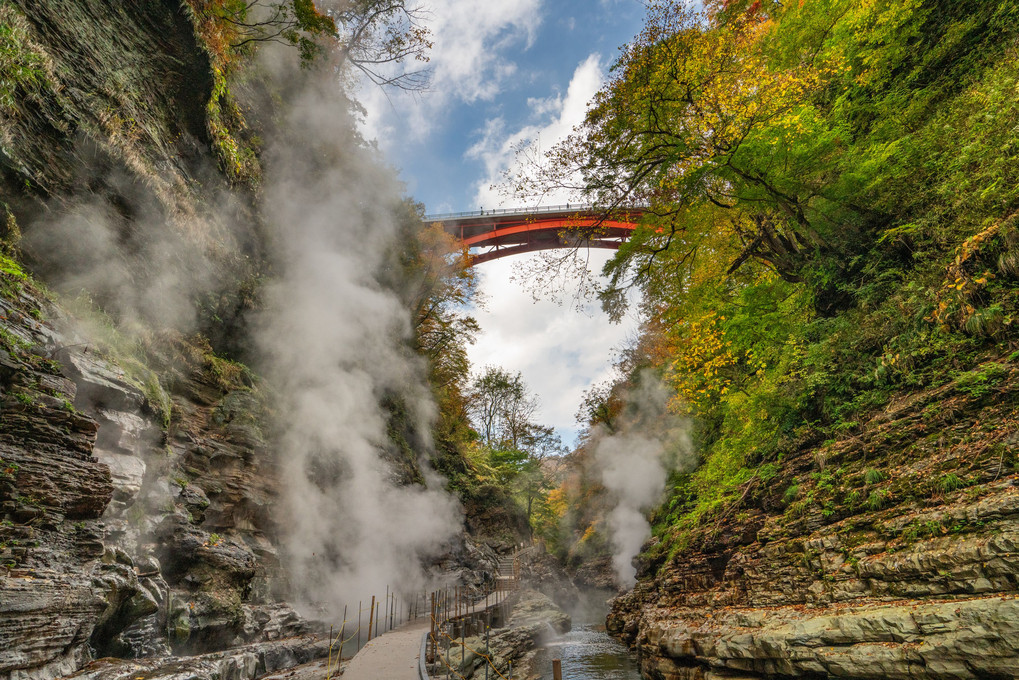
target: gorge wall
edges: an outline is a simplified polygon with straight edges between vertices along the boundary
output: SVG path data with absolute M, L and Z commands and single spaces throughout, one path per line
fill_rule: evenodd
M 352 563 L 344 533 L 333 531 L 325 551 L 305 541 L 285 499 L 293 442 L 323 442 L 323 432 L 344 422 L 328 400 L 347 387 L 349 439 L 364 455 L 350 459 L 301 458 L 321 473 L 317 490 L 338 506 L 355 500 L 338 485 L 356 472 L 365 490 L 393 490 L 401 504 L 418 511 L 437 497 L 443 512 L 420 512 L 437 529 L 407 537 L 415 546 L 442 534 L 446 553 L 432 556 L 432 570 L 452 572 L 464 583 L 480 583 L 495 566 L 494 552 L 466 538 L 454 500 L 434 490 L 443 484 L 424 469 L 428 442 L 419 408 L 389 384 L 401 380 L 408 391 L 416 361 L 392 349 L 406 333 L 397 299 L 375 277 L 389 255 L 375 203 L 356 216 L 376 239 L 330 275 L 351 294 L 372 293 L 362 304 L 378 323 L 332 316 L 333 337 L 301 331 L 321 324 L 295 303 L 259 329 L 274 339 L 256 348 L 266 355 L 284 345 L 288 331 L 302 333 L 304 364 L 260 357 L 300 381 L 310 374 L 333 391 L 303 400 L 317 414 L 281 421 L 300 392 L 275 393 L 245 366 L 222 356 L 250 346 L 255 290 L 268 275 L 318 275 L 289 260 L 299 246 L 322 256 L 333 254 L 303 224 L 325 231 L 341 206 L 322 197 L 329 183 L 344 200 L 364 203 L 363 183 L 384 184 L 377 175 L 343 183 L 336 159 L 357 145 L 348 127 L 332 137 L 325 126 L 346 114 L 326 106 L 343 101 L 333 75 L 336 98 L 299 108 L 304 142 L 315 145 L 304 174 L 270 185 L 261 175 L 262 138 L 285 118 L 272 108 L 251 107 L 247 123 L 207 42 L 197 3 L 162 0 L 140 2 L 0 1 L 0 45 L 14 76 L 0 88 L 0 215 L 3 257 L 0 272 L 0 679 L 120 678 L 190 673 L 200 677 L 252 678 L 326 655 L 328 625 L 337 614 L 333 588 L 349 574 L 334 565 Z M 258 84 L 276 65 L 266 62 L 255 77 L 237 84 L 254 103 L 274 98 Z M 335 582 L 293 578 L 294 548 L 307 550 L 307 563 Z M 290 230 L 273 265 L 265 250 L 282 245 L 267 234 L 265 212 Z M 386 543 L 406 574 L 420 572 L 417 551 Z M 287 200 L 321 197 L 299 214 L 283 212 Z M 316 524 L 328 532 L 344 520 L 323 508 Z M 376 583 L 350 586 L 380 588 L 393 573 L 375 569 Z M 276 152 L 277 165 L 291 171 L 296 161 Z M 277 285 L 278 294 L 300 294 L 300 288 Z M 326 603 L 319 611 L 307 605 L 317 595 Z M 385 356 L 374 372 L 362 362 Z M 383 341 L 354 342 L 374 331 Z M 307 617 L 297 613 L 297 584 Z M 278 435 L 281 424 L 289 428 L 286 447 Z M 336 298 L 328 280 L 319 295 Z M 373 304 L 389 309 L 382 321 Z M 381 542 L 395 537 L 375 531 Z
M 1019 372 L 1011 356 L 992 357 L 945 387 L 901 396 L 852 436 L 824 444 L 807 442 L 786 456 L 774 478 L 748 482 L 741 507 L 701 528 L 675 556 L 659 554 L 649 544 L 636 589 L 615 601 L 608 629 L 637 648 L 645 676 L 658 680 L 783 678 L 1013 678 L 1019 649 L 1019 492 L 1016 487 L 1017 393 Z
M 83 338 L 58 330 L 59 313 L 26 284 L 8 280 L 5 285 L 20 292 L 3 300 L 2 431 L 0 435 L 0 497 L 4 519 L 0 520 L 0 641 L 0 673 L 9 678 L 45 678 L 71 673 L 95 656 L 138 657 L 199 654 L 244 644 L 291 638 L 286 642 L 259 648 L 259 665 L 266 669 L 316 656 L 326 644 L 319 638 L 298 637 L 311 628 L 280 596 L 282 581 L 272 508 L 275 494 L 272 459 L 253 415 L 258 408 L 249 385 L 223 382 L 200 352 L 182 342 L 168 347 L 179 373 L 172 392 L 173 426 L 164 432 L 155 404 L 118 365 L 106 360 Z

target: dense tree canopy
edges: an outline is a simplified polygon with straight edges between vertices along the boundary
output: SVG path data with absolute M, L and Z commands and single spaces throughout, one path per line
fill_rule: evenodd
M 942 384 L 990 353 L 1007 351 L 1017 343 L 1016 231 L 1019 111 L 1014 94 L 1019 74 L 1019 6 L 999 0 L 804 0 L 800 2 L 718 0 L 699 13 L 680 0 L 652 1 L 645 29 L 625 49 L 581 127 L 518 181 L 524 193 L 570 188 L 604 207 L 644 202 L 650 209 L 638 230 L 606 268 L 611 282 L 602 295 L 609 312 L 620 313 L 626 287 L 640 287 L 645 324 L 636 358 L 620 371 L 624 383 L 643 367 L 652 367 L 673 388 L 675 410 L 696 416 L 702 464 L 695 474 L 676 479 L 658 522 L 663 535 L 698 522 L 741 498 L 796 441 L 850 432 L 897 393 Z M 582 409 L 591 423 L 612 420 L 612 391 L 592 393 Z

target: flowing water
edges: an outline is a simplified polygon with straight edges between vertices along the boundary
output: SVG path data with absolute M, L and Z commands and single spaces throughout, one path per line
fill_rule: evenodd
M 573 619 L 572 631 L 564 635 L 553 637 L 545 643 L 537 659 L 538 667 L 543 671 L 542 680 L 552 680 L 552 659 L 562 659 L 563 680 L 641 680 L 634 655 L 622 644 L 607 634 L 604 627 L 605 617 L 608 611 L 607 598 L 612 594 L 605 592 L 592 592 L 586 594 L 581 606 L 570 612 Z

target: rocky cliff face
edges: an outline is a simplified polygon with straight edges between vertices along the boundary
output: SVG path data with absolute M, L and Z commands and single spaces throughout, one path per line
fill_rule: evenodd
M 195 654 L 288 638 L 309 632 L 309 625 L 277 597 L 281 576 L 271 511 L 274 477 L 268 451 L 257 425 L 257 397 L 240 375 L 232 384 L 221 379 L 199 349 L 181 340 L 166 343 L 164 360 L 175 365 L 168 405 L 173 415 L 165 428 L 161 410 L 167 408 L 62 322 L 58 311 L 21 283 L 18 295 L 1 301 L 0 334 L 7 350 L 0 359 L 0 633 L 0 678 L 50 678 L 77 670 L 91 657 L 113 656 L 129 658 Z M 293 657 L 307 657 L 317 641 L 297 637 Z
M 752 479 L 743 506 L 703 528 L 671 559 L 649 550 L 640 583 L 630 594 L 616 600 L 608 622 L 610 630 L 637 648 L 645 675 L 656 680 L 688 680 L 716 678 L 1014 678 L 1019 650 L 1019 495 L 1015 476 L 1019 371 L 1011 359 L 990 360 L 942 389 L 904 397 L 841 442 L 805 448 L 785 460 L 778 476 L 765 483 Z
M 192 212 L 196 191 L 193 178 L 212 179 L 206 111 L 213 87 L 213 70 L 183 4 L 172 0 L 128 4 L 104 0 L 86 3 L 67 0 L 4 3 L 2 21 L 17 41 L 18 60 L 28 67 L 24 76 L 4 84 L 11 89 L 11 104 L 0 111 L 3 122 L 0 138 L 0 186 L 4 200 L 17 211 L 43 200 L 66 201 L 82 195 L 149 201 L 162 206 L 168 215 Z

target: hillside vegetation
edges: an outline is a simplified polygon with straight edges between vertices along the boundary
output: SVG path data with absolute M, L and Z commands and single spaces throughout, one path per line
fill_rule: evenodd
M 607 205 L 647 202 L 651 212 L 607 269 L 613 283 L 601 295 L 608 310 L 618 312 L 626 286 L 642 289 L 645 326 L 628 354 L 615 395 L 645 367 L 652 367 L 675 394 L 674 409 L 692 416 L 701 460 L 695 472 L 674 475 L 666 502 L 655 514 L 657 542 L 650 556 L 656 561 L 681 553 L 695 533 L 776 485 L 784 456 L 853 436 L 897 398 L 952 383 L 990 394 L 1008 374 L 1016 339 L 1019 230 L 1017 226 L 1017 7 L 1009 2 L 912 0 L 773 2 L 715 2 L 701 15 L 676 2 L 654 2 L 644 32 L 628 45 L 582 127 L 525 184 L 525 188 L 562 186 L 582 175 L 589 197 Z M 859 492 L 850 498 L 808 497 L 833 516 L 845 505 L 883 502 Z M 612 398 L 607 391 L 589 405 L 592 423 L 612 418 Z M 928 480 L 931 485 L 966 484 L 966 473 L 952 473 L 954 481 Z M 804 493 L 791 484 L 785 502 L 805 502 Z M 832 474 L 819 452 L 815 472 Z M 1014 454 L 1008 452 L 1002 470 L 1010 472 Z

